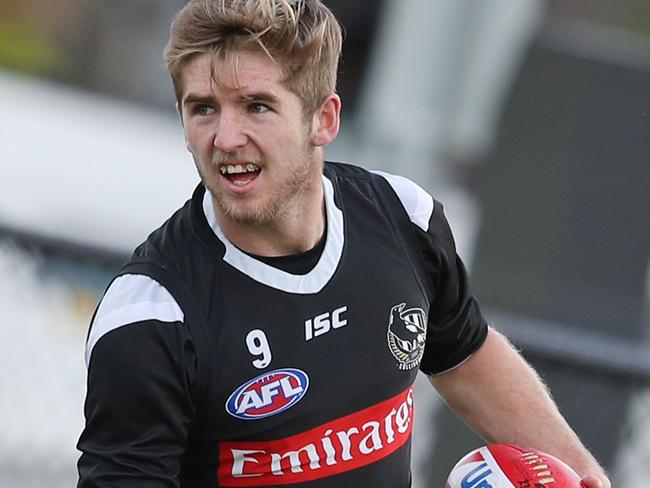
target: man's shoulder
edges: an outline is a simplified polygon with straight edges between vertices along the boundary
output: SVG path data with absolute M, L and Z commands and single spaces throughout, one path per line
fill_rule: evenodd
M 325 161 L 324 174 L 327 178 L 347 179 L 345 178 L 360 179 L 367 179 L 372 178 L 372 173 L 361 166 L 347 162 L 331 161 Z
M 390 188 L 394 186 L 389 174 L 363 167 L 359 165 L 346 162 L 335 162 L 329 161 L 325 163 L 324 172 L 324 176 L 332 181 L 335 186 L 339 188 L 342 192 L 359 192 L 364 194 L 366 198 L 370 197 L 378 191 L 382 193 L 391 192 Z
M 340 180 L 348 179 L 357 181 L 362 180 L 371 183 L 374 188 L 389 196 L 388 200 L 401 207 L 406 212 L 411 222 L 426 232 L 429 226 L 429 221 L 436 207 L 441 205 L 425 189 L 410 179 L 406 177 L 379 170 L 368 170 L 354 164 L 327 162 L 325 170 L 325 176 L 334 177 Z
M 329 161 L 325 162 L 324 175 L 329 178 L 364 180 L 378 182 L 383 185 L 386 183 L 399 195 L 411 193 L 428 194 L 419 184 L 407 177 L 381 170 L 373 169 L 367 169 L 359 165 L 346 162 L 338 162 Z
M 124 275 L 143 275 L 155 281 L 167 289 L 184 309 L 191 300 L 188 290 L 205 285 L 204 274 L 197 272 L 205 269 L 219 254 L 219 242 L 211 242 L 208 230 L 201 228 L 208 226 L 203 213 L 203 198 L 205 191 L 201 184 L 195 191 L 193 196 L 166 221 L 156 229 L 137 247 L 115 275 L 118 277 Z
M 195 190 L 192 196 L 163 223 L 149 234 L 145 240 L 136 247 L 129 262 L 141 260 L 145 258 L 156 260 L 174 259 L 188 247 L 196 233 L 197 226 L 201 224 L 199 220 L 204 190 L 200 184 Z
M 88 367 L 94 347 L 104 336 L 127 325 L 147 323 L 166 324 L 176 324 L 184 322 L 184 313 L 170 292 L 161 284 L 149 276 L 133 274 L 125 274 L 117 277 L 112 281 L 99 304 L 92 321 L 90 331 L 86 341 L 85 356 L 86 366 Z

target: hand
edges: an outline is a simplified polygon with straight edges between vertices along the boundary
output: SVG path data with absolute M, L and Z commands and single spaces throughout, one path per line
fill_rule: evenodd
M 611 483 L 609 479 L 603 474 L 597 475 L 589 475 L 583 478 L 581 483 L 584 488 L 611 488 Z

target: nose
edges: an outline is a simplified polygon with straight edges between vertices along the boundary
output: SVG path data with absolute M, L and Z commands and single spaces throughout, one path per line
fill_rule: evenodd
M 245 132 L 243 122 L 240 115 L 234 111 L 223 109 L 220 115 L 218 125 L 215 132 L 213 143 L 216 148 L 224 152 L 231 152 L 246 145 L 248 138 Z

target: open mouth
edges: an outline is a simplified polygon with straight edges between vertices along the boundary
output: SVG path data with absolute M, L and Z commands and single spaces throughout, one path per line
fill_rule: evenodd
M 261 168 L 253 163 L 244 163 L 240 164 L 222 164 L 219 168 L 219 170 L 223 176 L 236 186 L 243 186 L 254 180 L 261 173 Z

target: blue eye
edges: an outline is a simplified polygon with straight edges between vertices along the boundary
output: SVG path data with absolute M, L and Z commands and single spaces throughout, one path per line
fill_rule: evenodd
M 249 106 L 249 112 L 257 114 L 264 113 L 270 110 L 270 109 L 267 105 L 260 103 L 254 103 Z
M 211 115 L 211 114 L 215 113 L 215 109 L 212 107 L 208 105 L 197 105 L 195 109 L 195 113 L 196 113 L 203 116 Z

